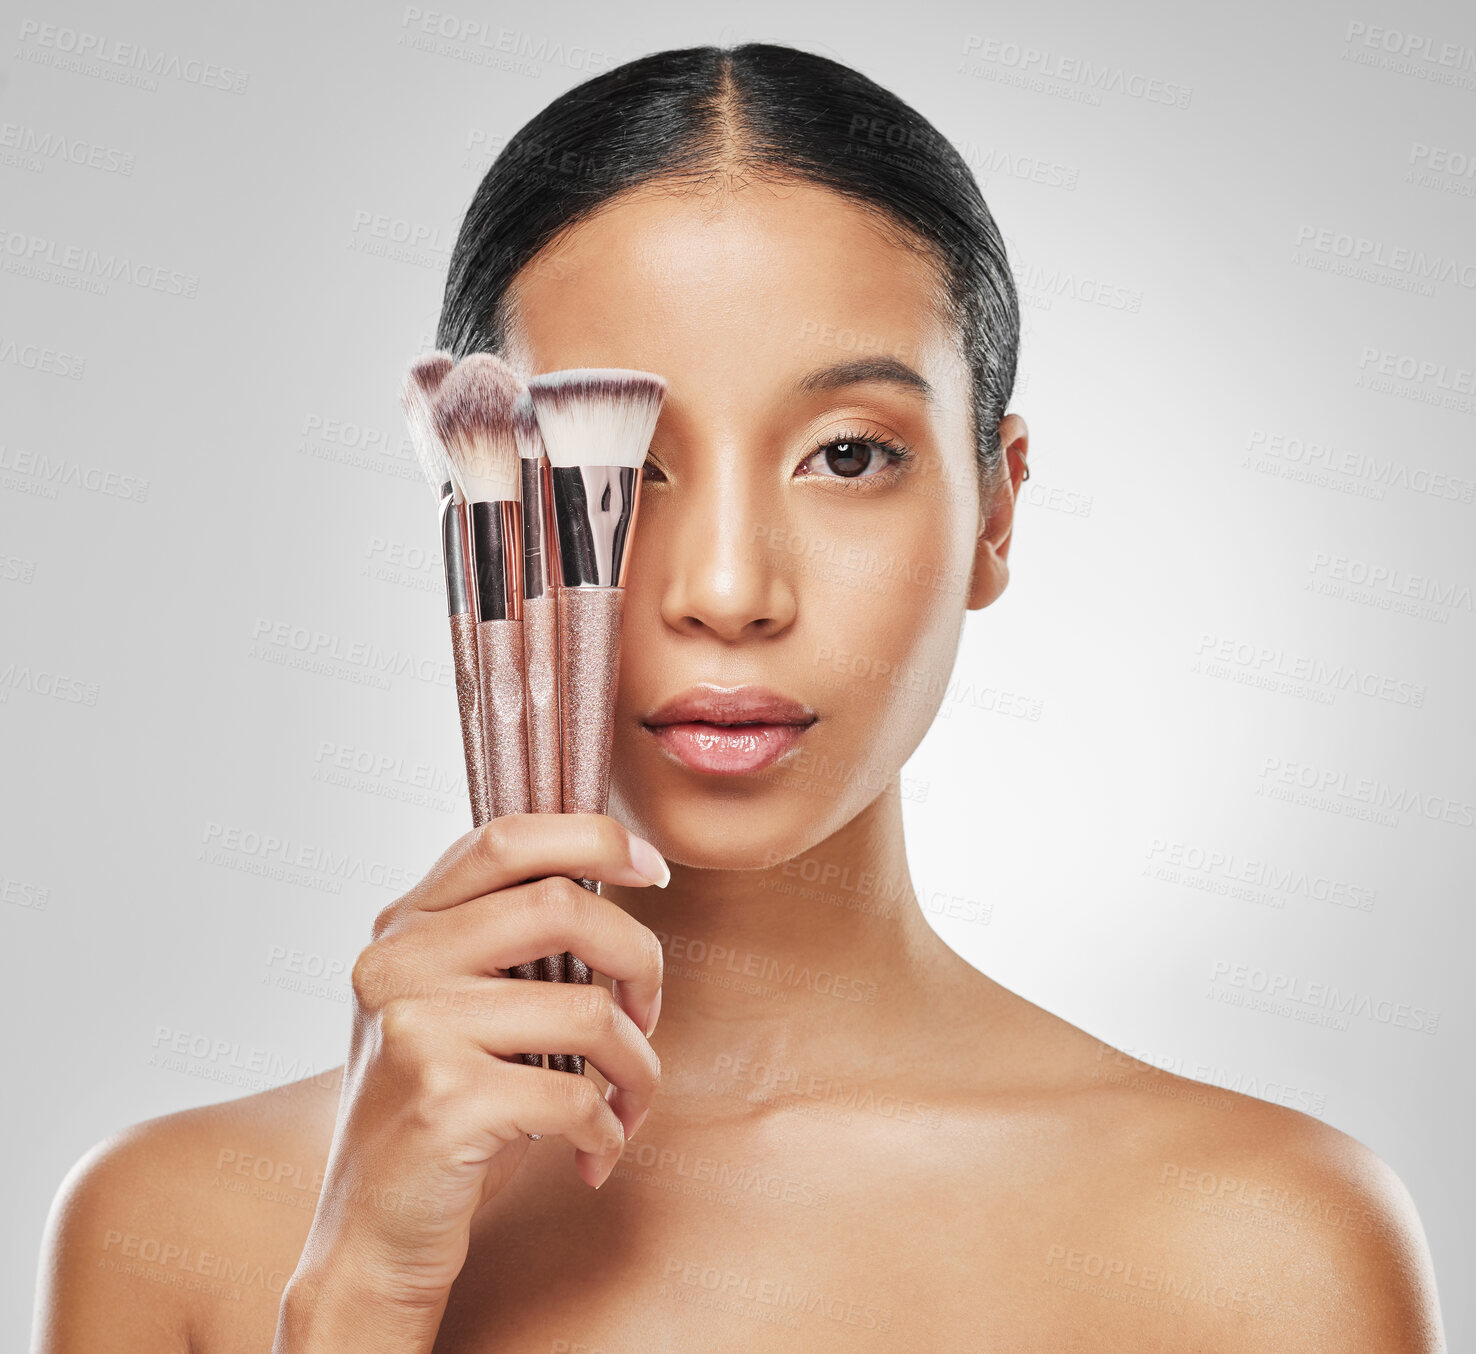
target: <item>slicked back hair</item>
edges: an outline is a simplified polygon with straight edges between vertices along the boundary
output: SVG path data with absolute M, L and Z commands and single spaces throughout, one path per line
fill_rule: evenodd
M 997 426 L 1006 411 L 1016 377 L 1020 325 L 1018 297 L 1000 232 L 965 161 L 948 139 L 909 105 L 859 72 L 830 59 L 781 45 L 749 43 L 729 48 L 706 46 L 655 52 L 596 76 L 555 98 L 512 137 L 486 173 L 463 220 L 449 268 L 437 338 L 438 346 L 459 357 L 475 351 L 504 352 L 508 337 L 513 283 L 519 271 L 555 238 L 624 192 L 648 185 L 701 187 L 726 180 L 800 181 L 830 189 L 867 210 L 883 229 L 910 247 L 922 246 L 935 263 L 971 380 L 970 420 L 979 471 L 987 482 L 1002 458 Z

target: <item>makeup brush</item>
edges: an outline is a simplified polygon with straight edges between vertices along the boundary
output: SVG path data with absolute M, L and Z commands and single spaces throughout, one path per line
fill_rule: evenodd
M 477 649 L 469 531 L 464 501 L 456 489 L 445 449 L 435 429 L 431 402 L 454 362 L 449 355 L 438 351 L 418 359 L 410 366 L 401 399 L 415 453 L 438 501 L 441 538 L 453 656 L 453 666 L 473 826 L 480 826 L 492 816 L 482 732 L 480 680 Z
M 651 373 L 618 369 L 571 369 L 536 376 L 527 385 L 548 457 L 559 570 L 557 602 L 563 812 L 606 813 L 625 577 L 637 514 L 643 465 L 666 392 L 666 380 Z M 565 952 L 566 982 L 590 983 L 590 970 L 577 956 Z M 568 1054 L 568 1071 L 583 1074 L 583 1056 Z M 600 893 L 598 881 L 579 879 L 583 887 Z
M 530 812 L 523 667 L 522 544 L 519 455 L 512 422 L 513 408 L 524 389 L 521 379 L 504 361 L 489 353 L 475 353 L 459 362 L 440 384 L 432 405 L 436 431 L 447 451 L 450 470 L 468 505 L 474 572 L 482 721 L 493 817 Z M 512 966 L 514 977 L 536 980 L 541 976 L 538 960 Z M 520 1054 L 525 1064 L 542 1066 L 542 1055 Z
M 533 813 L 562 812 L 557 625 L 558 563 L 555 555 L 549 468 L 531 399 L 525 389 L 513 407 L 513 428 L 519 455 L 523 532 L 523 599 L 524 677 L 528 741 L 529 787 Z M 544 981 L 563 981 L 566 973 L 563 952 L 542 958 L 539 974 Z M 549 1054 L 549 1067 L 567 1071 L 565 1054 Z

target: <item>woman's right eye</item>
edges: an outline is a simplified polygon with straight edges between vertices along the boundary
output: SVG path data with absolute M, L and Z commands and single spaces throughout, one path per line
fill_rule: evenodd
M 643 472 L 642 476 L 643 482 L 662 481 L 666 479 L 665 475 L 655 463 L 649 459 L 643 463 Z

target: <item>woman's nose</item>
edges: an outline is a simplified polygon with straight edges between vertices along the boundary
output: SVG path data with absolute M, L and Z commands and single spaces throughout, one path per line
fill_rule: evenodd
M 784 567 L 784 554 L 767 548 L 775 515 L 729 482 L 719 492 L 716 485 L 695 486 L 664 514 L 670 530 L 661 613 L 666 624 L 680 634 L 709 635 L 728 642 L 779 635 L 793 623 L 798 608 L 794 582 Z

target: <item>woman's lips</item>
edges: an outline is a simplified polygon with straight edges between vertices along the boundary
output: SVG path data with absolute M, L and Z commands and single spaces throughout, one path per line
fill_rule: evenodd
M 818 716 L 804 704 L 755 684 L 726 688 L 703 682 L 668 700 L 645 717 L 642 725 L 657 738 L 665 751 L 690 769 L 716 774 L 741 774 L 755 772 L 773 764 L 794 746 Z
M 797 743 L 809 725 L 759 723 L 727 726 L 693 721 L 650 727 L 665 750 L 690 769 L 719 774 L 741 774 L 760 770 L 772 764 Z

